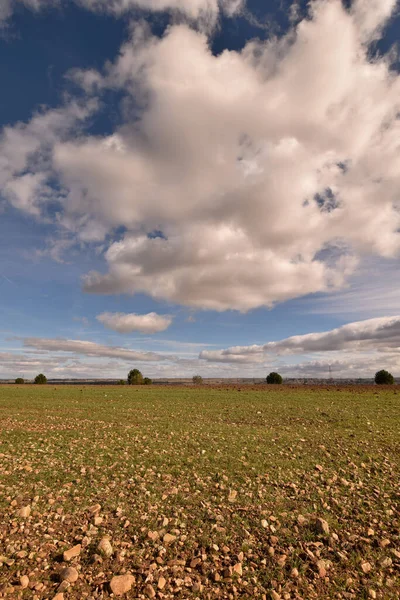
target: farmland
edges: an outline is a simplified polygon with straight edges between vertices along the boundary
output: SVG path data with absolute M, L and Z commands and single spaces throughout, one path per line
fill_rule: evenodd
M 400 479 L 400 390 L 397 386 L 379 387 L 202 386 L 196 387 L 65 387 L 29 386 L 0 386 L 0 597 L 43 599 L 109 598 L 125 583 L 125 598 L 264 598 L 271 599 L 398 598 L 400 593 L 399 483 Z

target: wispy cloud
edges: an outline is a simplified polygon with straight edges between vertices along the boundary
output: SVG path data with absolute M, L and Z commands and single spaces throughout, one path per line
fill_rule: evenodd
M 205 350 L 200 353 L 200 359 L 212 362 L 229 362 L 233 363 L 262 362 L 270 355 L 302 355 L 312 353 L 329 353 L 347 350 L 362 352 L 373 350 L 383 352 L 400 348 L 400 316 L 378 318 L 346 324 L 341 327 L 328 331 L 289 337 L 279 341 L 271 341 L 263 345 L 241 346 L 236 346 L 223 350 L 211 351 Z
M 76 340 L 71 340 L 59 338 L 52 339 L 40 338 L 31 338 L 23 338 L 23 344 L 26 347 L 48 352 L 65 352 L 92 357 L 100 357 L 121 359 L 125 361 L 152 362 L 167 360 L 168 356 L 151 352 L 144 352 L 128 349 L 103 345 L 88 341 Z

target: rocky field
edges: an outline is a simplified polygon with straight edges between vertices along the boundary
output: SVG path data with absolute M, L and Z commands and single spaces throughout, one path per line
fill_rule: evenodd
M 208 599 L 302 599 L 365 598 L 398 599 L 400 595 L 400 534 L 399 530 L 400 470 L 400 388 L 229 387 L 63 387 L 27 386 L 0 386 L 0 598 L 43 599 L 157 598 Z

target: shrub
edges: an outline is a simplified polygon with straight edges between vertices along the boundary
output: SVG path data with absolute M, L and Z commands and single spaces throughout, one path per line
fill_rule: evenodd
M 146 385 L 150 385 L 152 384 L 152 380 L 150 379 L 151 378 L 145 377 L 143 381 L 143 384 Z
M 122 379 L 118 381 L 118 385 L 124 385 L 126 384 L 125 380 Z
M 266 380 L 267 384 L 282 384 L 283 380 L 280 374 L 276 372 L 272 372 L 267 376 Z
M 141 372 L 137 369 L 134 369 L 130 371 L 128 375 L 127 380 L 128 385 L 142 385 L 143 383 L 143 376 Z
M 47 379 L 45 375 L 43 374 L 38 374 L 35 378 L 34 383 L 37 384 L 47 384 Z
M 15 380 L 15 384 L 23 384 L 25 383 L 23 378 L 16 378 Z
M 385 370 L 379 370 L 375 375 L 375 383 L 379 385 L 393 385 L 394 383 L 394 379 L 392 374 Z
M 203 378 L 199 375 L 194 375 L 192 379 L 193 383 L 194 384 L 199 385 L 203 383 Z

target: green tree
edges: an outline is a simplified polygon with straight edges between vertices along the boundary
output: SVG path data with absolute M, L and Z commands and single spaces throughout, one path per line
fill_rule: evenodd
M 118 385 L 125 385 L 126 383 L 126 381 L 122 379 L 118 381 Z
M 25 383 L 23 378 L 19 378 L 21 377 L 15 379 L 15 384 L 23 384 Z
M 150 385 L 152 384 L 152 380 L 148 377 L 145 377 L 143 381 L 144 385 Z
M 192 379 L 193 384 L 199 385 L 203 383 L 203 378 L 199 375 L 194 375 Z
M 141 372 L 137 369 L 134 369 L 130 371 L 128 375 L 127 380 L 128 385 L 142 385 L 143 383 L 143 376 Z
M 393 385 L 394 383 L 394 379 L 392 374 L 385 370 L 379 370 L 375 375 L 375 383 L 379 385 Z
M 38 374 L 35 378 L 34 383 L 37 384 L 47 384 L 47 379 L 45 375 L 43 374 Z
M 280 374 L 276 372 L 272 372 L 267 376 L 266 380 L 267 384 L 282 384 L 283 380 Z

